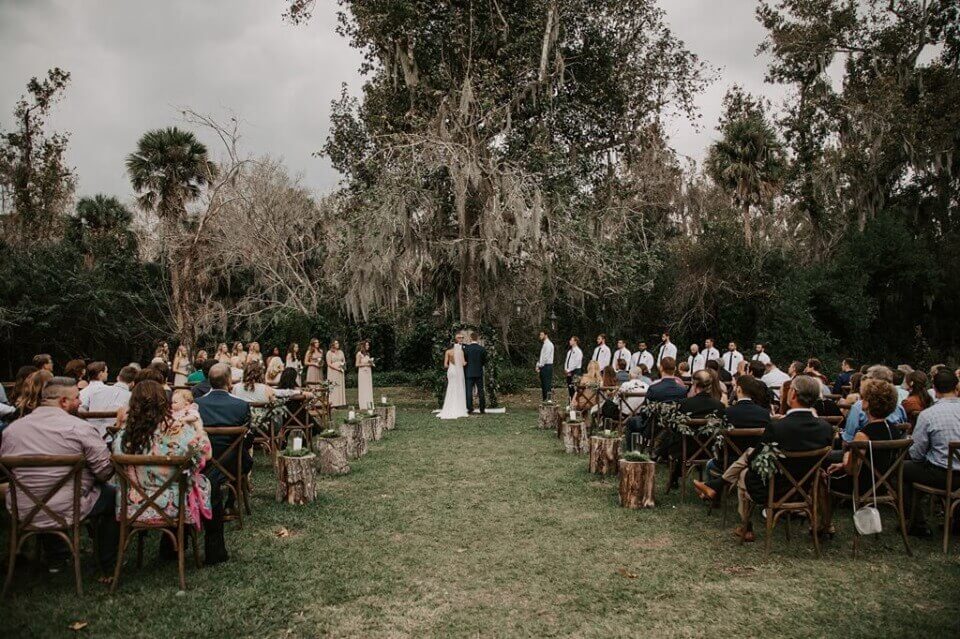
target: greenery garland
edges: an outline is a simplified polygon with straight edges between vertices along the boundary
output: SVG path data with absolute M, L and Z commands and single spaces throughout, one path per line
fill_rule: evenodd
M 438 331 L 433 343 L 434 362 L 442 364 L 445 351 L 449 348 L 453 335 L 459 332 L 476 332 L 480 337 L 487 354 L 487 361 L 484 367 L 484 375 L 483 379 L 486 403 L 488 408 L 497 408 L 499 404 L 499 386 L 498 379 L 500 370 L 503 366 L 504 362 L 500 347 L 497 330 L 493 327 L 488 325 L 477 326 L 469 323 L 457 322 L 444 329 Z M 445 395 L 447 382 L 446 371 L 438 365 L 434 378 L 434 389 L 438 407 L 442 407 Z
M 753 458 L 750 463 L 750 468 L 762 479 L 764 484 L 767 484 L 772 477 L 779 471 L 776 462 L 777 458 L 786 458 L 776 442 L 763 443 L 759 452 Z

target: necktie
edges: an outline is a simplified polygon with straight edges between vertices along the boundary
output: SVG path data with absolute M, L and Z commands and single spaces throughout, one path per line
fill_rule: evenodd
M 728 364 L 727 369 L 729 373 L 732 366 L 732 353 L 729 353 L 728 356 Z
M 572 354 L 572 350 L 567 352 L 569 353 L 568 354 L 566 360 L 565 366 L 565 370 L 569 370 L 570 368 L 569 363 L 570 365 L 570 361 Z

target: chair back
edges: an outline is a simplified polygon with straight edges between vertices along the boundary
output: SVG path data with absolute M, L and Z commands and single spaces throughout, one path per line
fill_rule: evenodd
M 229 483 L 236 482 L 242 471 L 242 451 L 243 443 L 250 429 L 246 426 L 204 425 L 204 431 L 211 437 L 228 438 L 229 443 L 219 456 L 211 458 L 210 463 L 222 473 Z M 231 455 L 234 455 L 233 469 L 226 468 Z
M 682 437 L 682 459 L 684 463 L 695 460 L 701 460 L 712 457 L 712 447 L 717 435 L 716 433 L 708 435 L 700 434 L 697 431 L 708 424 L 709 420 L 706 418 L 693 418 L 688 421 L 688 425 L 694 433 L 693 435 L 686 435 Z
M 832 449 L 831 445 L 822 448 L 806 451 L 782 451 L 782 458 L 774 457 L 777 475 L 785 478 L 788 483 L 786 492 L 780 498 L 775 498 L 776 476 L 768 482 L 768 507 L 778 508 L 790 502 L 792 498 L 798 498 L 807 503 L 813 503 L 814 494 L 819 476 L 819 471 Z M 799 479 L 795 478 L 785 463 L 793 460 L 813 460 L 812 464 Z
M 120 489 L 119 518 L 121 525 L 137 528 L 154 527 L 176 528 L 183 525 L 185 513 L 185 502 L 192 462 L 192 458 L 185 456 L 137 455 L 123 454 L 113 454 L 112 459 Z M 156 489 L 145 488 L 128 474 L 128 469 L 149 466 L 169 470 L 169 477 Z M 157 500 L 173 485 L 178 487 L 178 515 L 175 520 L 157 504 Z M 128 509 L 131 493 L 143 499 L 130 516 Z M 158 519 L 162 520 L 161 524 L 143 521 L 151 509 L 156 514 Z M 133 476 L 138 476 L 134 471 Z
M 749 438 L 759 440 L 765 432 L 766 428 L 733 428 L 726 431 L 723 440 L 723 467 L 728 468 L 731 462 L 744 454 L 746 447 L 742 445 L 742 440 Z
M 857 504 L 876 501 L 895 502 L 901 489 L 903 464 L 913 440 L 905 439 L 874 441 L 858 441 L 844 442 L 843 449 L 851 451 L 851 473 L 853 485 L 853 498 Z M 869 469 L 870 481 L 866 486 L 860 486 L 860 470 L 865 467 Z M 878 453 L 886 464 L 886 469 L 882 464 L 878 467 L 876 458 Z M 871 448 L 873 454 L 871 459 Z
M 0 456 L 0 473 L 5 474 L 9 480 L 10 509 L 12 518 L 18 530 L 25 531 L 41 531 L 59 528 L 65 530 L 74 527 L 79 528 L 81 491 L 82 486 L 81 475 L 87 463 L 83 455 L 66 455 L 60 456 L 38 455 L 36 456 Z M 42 496 L 38 496 L 17 477 L 16 469 L 63 468 L 63 473 L 59 478 Z M 65 517 L 51 508 L 48 504 L 69 481 L 73 481 L 72 496 L 72 521 L 68 521 Z M 34 520 L 42 511 L 57 524 L 52 527 L 39 527 L 34 524 Z M 19 498 L 21 493 L 28 500 L 27 512 L 21 513 Z

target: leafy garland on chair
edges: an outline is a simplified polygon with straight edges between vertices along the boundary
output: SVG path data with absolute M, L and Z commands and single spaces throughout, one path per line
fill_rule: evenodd
M 776 442 L 770 442 L 768 443 L 763 443 L 759 452 L 753 458 L 750 463 L 750 468 L 762 479 L 764 484 L 767 484 L 772 477 L 778 472 L 776 461 L 777 458 L 786 458 Z

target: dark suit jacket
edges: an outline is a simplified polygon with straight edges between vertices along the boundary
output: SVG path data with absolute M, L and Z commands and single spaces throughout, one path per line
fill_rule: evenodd
M 825 421 L 817 417 L 811 411 L 799 411 L 789 414 L 778 420 L 772 421 L 761 439 L 761 443 L 777 443 L 781 451 L 788 452 L 797 452 L 813 450 L 829 446 L 833 444 L 833 428 Z M 755 503 L 766 503 L 768 486 L 751 468 L 746 477 L 746 486 Z M 798 482 L 803 476 L 817 460 L 812 458 L 800 460 L 783 460 L 783 465 Z M 789 481 L 777 475 L 775 495 L 781 495 L 788 489 Z
M 463 347 L 464 354 L 466 361 L 464 372 L 466 378 L 481 378 L 483 375 L 483 368 L 487 360 L 487 354 L 485 348 L 478 344 L 468 344 Z
M 191 391 L 195 400 L 207 394 L 211 390 L 211 386 L 208 380 L 204 379 L 204 380 L 194 386 Z
M 770 411 L 750 400 L 741 400 L 736 403 L 728 407 L 725 412 L 727 419 L 734 428 L 765 428 L 769 426 L 771 422 L 771 415 Z
M 679 410 L 693 418 L 704 418 L 712 414 L 719 416 L 724 414 L 725 407 L 721 401 L 713 398 L 707 393 L 701 393 L 690 397 L 686 398 L 680 402 Z
M 202 422 L 206 426 L 246 426 L 250 420 L 250 408 L 247 402 L 234 396 L 223 390 L 213 390 L 196 400 Z M 214 456 L 219 456 L 230 444 L 229 438 L 219 437 L 210 437 Z
M 838 375 L 832 388 L 833 393 L 839 395 L 843 394 L 843 386 L 850 384 L 850 379 L 852 375 L 852 372 L 842 372 L 838 374 Z
M 646 402 L 656 402 L 675 403 L 683 401 L 687 395 L 687 389 L 683 384 L 672 378 L 668 378 L 661 381 L 657 381 L 648 388 L 646 398 Z

